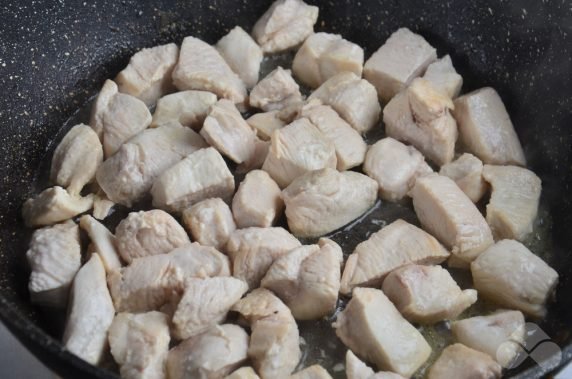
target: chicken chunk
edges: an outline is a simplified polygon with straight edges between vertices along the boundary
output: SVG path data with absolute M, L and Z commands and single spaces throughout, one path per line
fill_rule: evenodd
M 421 334 L 408 322 L 401 315 L 392 303 L 380 290 L 368 288 L 356 288 L 353 292 L 353 297 L 342 312 L 338 315 L 337 320 L 333 325 L 337 335 L 345 345 L 365 359 L 374 363 L 378 369 L 392 371 L 409 378 L 431 355 L 431 348 Z
M 112 356 L 119 366 L 121 378 L 128 379 L 166 379 L 165 365 L 170 341 L 168 319 L 164 313 L 154 312 L 136 314 L 126 313 L 119 313 L 114 319 L 109 330 L 109 341 Z
M 321 366 L 317 364 L 315 364 L 304 369 L 290 376 L 290 379 L 332 379 L 331 375 Z
M 212 146 L 216 148 L 220 153 L 226 156 L 233 161 L 240 164 L 245 161 L 254 154 L 255 144 L 255 131 L 249 126 L 233 103 L 230 100 L 222 99 L 212 106 L 200 132 L 201 136 Z
M 232 201 L 232 212 L 239 228 L 255 227 L 271 227 L 281 215 L 284 208 L 284 204 L 281 196 L 281 191 L 279 187 L 265 171 L 255 170 L 248 173 L 239 187 Z
M 312 88 L 316 88 L 331 77 L 341 72 L 349 71 L 361 78 L 364 59 L 364 53 L 362 48 L 358 45 L 344 39 L 339 35 L 320 32 L 313 34 L 307 38 L 296 54 L 292 63 L 292 69 L 295 76 L 304 84 Z
M 70 221 L 65 223 L 39 229 L 33 232 L 26 256 L 31 271 L 28 288 L 32 302 L 37 304 L 58 307 L 66 307 L 69 289 L 74 278 L 81 265 L 81 250 L 79 238 L 79 229 L 75 223 Z
M 423 228 L 438 238 L 458 258 L 466 262 L 471 262 L 483 251 L 494 243 L 490 228 L 477 208 L 472 202 L 450 178 L 435 174 L 431 174 L 417 179 L 412 191 L 413 206 Z
M 387 102 L 399 92 L 411 84 L 413 79 L 423 74 L 428 66 L 437 59 L 436 50 L 421 36 L 412 32 L 406 28 L 400 28 L 391 35 L 387 40 L 365 63 L 363 71 L 364 78 L 373 84 L 376 89 L 380 99 Z
M 70 303 L 66 325 L 63 337 L 63 343 L 66 349 L 91 364 L 97 365 L 101 359 L 107 346 L 107 333 L 115 315 L 115 311 L 106 281 L 106 273 L 102 261 L 97 254 L 92 254 L 91 258 L 77 273 L 73 282 L 70 295 Z
M 254 149 L 251 154 L 242 164 L 237 165 L 235 173 L 240 174 L 247 173 L 253 170 L 257 170 L 261 169 L 268 154 L 270 147 L 270 141 L 264 141 L 255 136 Z
M 169 352 L 166 365 L 169 379 L 184 379 L 188 378 L 205 379 L 222 379 L 236 368 L 246 361 L 249 342 L 249 336 L 240 326 L 229 324 L 215 325 L 203 333 L 183 341 Z
M 234 178 L 221 155 L 216 149 L 210 147 L 195 152 L 167 170 L 156 179 L 151 190 L 153 198 L 153 206 L 174 212 L 180 212 L 194 204 L 209 198 L 219 197 L 229 203 L 234 191 Z
M 410 264 L 439 264 L 449 257 L 449 253 L 434 237 L 417 227 L 403 220 L 398 219 L 370 236 L 367 240 L 358 244 L 353 252 L 347 259 L 341 280 L 341 293 L 349 295 L 354 287 L 361 286 L 367 286 L 380 287 L 387 274 L 400 267 Z
M 274 292 L 290 309 L 294 317 L 298 320 L 307 320 L 318 319 L 330 315 L 335 309 L 340 287 L 340 272 L 343 255 L 341 248 L 334 242 L 322 237 L 317 245 L 308 245 L 297 248 L 275 260 L 267 272 L 260 285 Z
M 231 68 L 239 77 L 248 88 L 254 87 L 258 81 L 260 67 L 263 57 L 262 50 L 249 34 L 244 31 L 240 26 L 236 26 L 216 43 L 216 48 Z
M 216 277 L 212 278 L 189 278 L 185 284 L 185 292 L 178 305 L 173 317 L 172 321 L 174 328 L 174 336 L 179 339 L 186 339 L 206 331 L 213 326 L 222 322 L 230 309 L 248 291 L 248 286 L 244 281 L 231 277 Z
M 477 300 L 477 292 L 473 289 L 461 290 L 447 270 L 439 266 L 408 265 L 397 269 L 388 274 L 383 283 L 382 289 L 386 296 L 392 301 L 403 316 L 411 322 L 426 324 L 433 324 L 440 321 L 454 319 Z
M 502 367 L 487 355 L 458 343 L 449 346 L 445 348 L 437 360 L 430 369 L 427 378 L 431 379 L 456 378 L 461 379 L 490 379 L 501 378 Z
M 220 250 L 224 248 L 230 236 L 236 229 L 236 225 L 229 207 L 221 198 L 210 198 L 202 201 L 183 211 L 183 222 L 187 229 L 191 234 L 194 240 L 205 246 L 212 246 Z
M 335 168 L 337 163 L 335 148 L 333 144 L 306 118 L 301 118 L 293 122 L 281 129 L 274 132 L 271 140 L 271 144 L 268 155 L 263 165 L 262 169 L 270 174 L 270 175 L 281 188 L 287 187 L 292 181 L 303 174 L 314 170 L 318 170 L 326 167 Z
M 131 212 L 128 216 L 120 222 L 116 229 L 116 243 L 118 251 L 126 263 L 131 263 L 133 259 L 153 255 L 168 253 L 174 249 L 185 245 L 190 244 L 190 240 L 183 227 L 170 214 L 158 209 L 154 209 L 147 211 Z
M 184 126 L 193 128 L 195 131 L 201 128 L 211 106 L 217 102 L 217 96 L 213 93 L 205 91 L 189 90 L 170 94 L 160 98 L 157 103 L 152 120 L 151 127 L 156 127 L 166 124 L 179 123 Z
M 98 94 L 92 106 L 89 125 L 92 127 L 100 139 L 103 141 L 104 121 L 104 116 L 109 105 L 114 97 L 118 92 L 118 88 L 115 82 L 111 80 L 106 80 L 103 85 Z
M 483 297 L 491 300 L 501 305 L 520 310 L 534 317 L 543 317 L 546 311 L 545 304 L 557 284 L 558 278 L 558 273 L 519 242 L 512 240 L 501 240 L 482 253 L 471 265 L 471 270 L 475 287 Z
M 390 201 L 398 201 L 402 199 L 406 196 L 413 186 L 417 177 L 425 175 L 432 172 L 430 166 L 426 163 L 422 154 L 412 146 L 408 146 L 390 137 L 378 141 L 368 149 L 365 159 L 363 167 L 364 172 L 378 183 L 380 196 L 384 199 Z
M 409 143 L 415 147 L 429 159 L 439 165 L 446 164 L 453 160 L 456 140 L 458 135 L 455 119 L 451 116 L 450 111 L 453 107 L 451 99 L 439 92 L 426 79 L 418 78 L 413 81 L 410 87 L 397 95 L 387 104 L 383 111 L 383 118 L 387 135 L 401 141 Z
M 116 246 L 116 238 L 103 224 L 99 223 L 96 219 L 89 215 L 85 215 L 80 218 L 80 226 L 88 235 L 104 267 L 107 273 L 119 270 L 122 266 Z
M 244 103 L 246 96 L 246 87 L 239 77 L 232 70 L 224 59 L 214 47 L 197 38 L 189 36 L 185 38 L 182 43 L 178 62 L 174 69 L 172 76 L 174 85 L 180 90 L 203 90 L 213 92 L 219 97 L 225 98 L 230 100 L 236 104 L 240 104 Z
M 97 135 L 92 128 L 87 125 L 82 124 L 78 124 L 71 129 L 62 140 L 54 152 L 51 168 L 50 177 L 52 182 L 67 189 L 68 193 L 72 195 L 79 195 L 82 189 L 85 185 L 93 180 L 97 169 L 103 160 L 103 151 L 102 146 Z
M 285 70 L 279 66 L 259 82 L 255 86 L 250 93 L 249 101 L 251 106 L 267 111 L 279 110 L 288 105 L 300 102 L 302 101 L 302 96 L 300 92 L 299 87 L 292 77 L 290 70 Z
M 226 251 L 232 261 L 233 267 L 232 271 L 234 276 L 247 282 L 251 289 L 258 287 L 262 278 L 275 260 L 292 250 L 301 246 L 300 242 L 286 230 L 280 227 L 263 228 L 255 227 L 240 229 L 232 233 L 226 245 Z
M 346 356 L 345 367 L 346 365 L 346 375 L 347 379 L 405 379 L 400 375 L 392 372 L 386 371 L 381 371 L 376 373 L 362 361 L 350 350 L 348 350 Z
M 179 57 L 179 49 L 176 44 L 172 43 L 164 45 L 157 46 L 150 48 L 145 48 L 139 51 L 132 56 L 127 67 L 120 72 L 115 79 L 120 92 L 131 95 L 141 100 L 149 107 L 153 106 L 160 97 L 174 90 L 171 75 Z
M 279 111 L 271 111 L 269 112 L 258 113 L 251 116 L 246 120 L 250 127 L 252 127 L 256 132 L 257 137 L 265 141 L 269 141 L 274 131 L 282 128 L 288 124 L 279 117 Z
M 225 379 L 260 379 L 260 378 L 256 373 L 252 367 L 242 367 L 231 374 L 225 377 Z
M 319 99 L 324 105 L 329 105 L 347 122 L 356 130 L 362 134 L 373 128 L 377 123 L 380 117 L 381 109 L 375 89 L 369 82 L 350 72 L 342 72 L 331 77 L 326 81 L 312 93 L 309 99 Z
M 288 307 L 269 291 L 265 289 L 260 288 L 253 291 L 244 298 L 234 305 L 232 309 L 244 317 L 250 324 L 252 332 L 248 352 L 248 356 L 252 361 L 254 367 L 262 379 L 284 378 L 291 374 L 299 363 L 301 356 L 301 351 L 299 345 L 299 334 L 297 325 Z
M 264 53 L 277 53 L 299 45 L 309 36 L 313 33 L 313 27 L 317 20 L 319 11 L 318 7 L 308 5 L 301 0 L 276 0 L 255 24 L 252 31 L 252 35 L 261 47 Z
M 490 226 L 495 239 L 511 239 L 522 240 L 533 231 L 533 224 L 537 215 L 541 191 L 541 179 L 530 170 L 514 166 L 499 166 L 485 165 L 482 174 L 484 178 L 492 187 L 491 197 L 486 209 L 486 219 Z
M 93 217 L 98 220 L 103 220 L 109 216 L 113 208 L 116 204 L 108 198 L 103 190 L 99 189 L 94 197 L 94 201 L 92 213 Z
M 452 179 L 465 194 L 475 203 L 477 203 L 487 191 L 488 187 L 482 176 L 483 170 L 483 164 L 478 158 L 473 155 L 468 153 L 465 153 L 454 161 L 446 164 L 442 166 L 439 173 Z
M 501 98 L 493 88 L 485 87 L 462 96 L 456 99 L 454 114 L 458 124 L 460 136 L 460 142 L 471 152 L 487 164 L 508 165 L 512 164 L 522 166 L 526 165 L 525 157 L 520 142 Z
M 93 207 L 94 196 L 91 194 L 84 197 L 69 194 L 66 190 L 58 186 L 54 186 L 43 191 L 36 196 L 27 200 L 22 207 L 22 213 L 26 226 L 31 227 L 37 227 L 50 225 L 70 219 L 89 210 Z
M 295 235 L 301 237 L 316 237 L 324 235 L 337 229 L 356 219 L 373 206 L 377 198 L 378 187 L 376 182 L 365 175 L 352 171 L 339 172 L 335 169 L 328 168 L 307 173 L 295 180 L 281 193 L 286 207 L 285 211 L 290 231 Z
M 442 92 L 452 99 L 457 97 L 461 90 L 463 82 L 463 78 L 458 74 L 453 66 L 451 59 L 449 55 L 445 55 L 445 56 L 430 64 L 427 68 L 423 77 L 424 78 L 431 82 L 436 89 Z

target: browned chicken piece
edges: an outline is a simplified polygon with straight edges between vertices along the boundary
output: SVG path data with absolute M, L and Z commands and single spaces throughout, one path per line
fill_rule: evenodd
M 217 102 L 217 96 L 213 93 L 205 91 L 193 90 L 187 90 L 170 94 L 160 98 L 157 103 L 153 116 L 151 127 L 155 127 L 167 124 L 178 123 L 184 126 L 193 128 L 195 130 L 200 130 L 211 106 Z
M 391 35 L 386 41 L 365 63 L 363 72 L 364 78 L 373 84 L 377 90 L 380 99 L 387 102 L 399 92 L 411 84 L 413 79 L 423 74 L 428 66 L 437 59 L 436 50 L 421 36 L 412 32 L 406 28 L 400 28 Z
M 558 273 L 547 264 L 518 241 L 510 240 L 501 240 L 482 253 L 471 265 L 471 269 L 474 285 L 482 297 L 493 301 L 503 306 L 520 310 L 534 317 L 543 317 L 546 311 L 545 304 L 553 292 L 558 280 Z
M 121 269 L 122 266 L 116 246 L 117 241 L 115 237 L 105 226 L 89 215 L 85 215 L 80 218 L 80 226 L 88 235 L 92 244 L 93 244 L 95 251 L 99 256 L 105 268 L 105 271 L 109 273 Z
M 120 72 L 115 79 L 120 92 L 128 94 L 140 99 L 149 107 L 153 106 L 160 97 L 167 93 L 171 92 L 175 89 L 173 85 L 171 75 L 179 56 L 179 49 L 175 43 L 171 43 L 164 45 L 157 46 L 150 48 L 145 48 L 139 51 L 132 56 L 127 67 Z
M 347 379 L 404 379 L 404 377 L 398 374 L 392 372 L 386 371 L 381 371 L 376 373 L 362 361 L 349 349 L 346 354 L 345 366 L 346 374 Z
M 431 82 L 435 88 L 446 94 L 449 97 L 453 99 L 457 97 L 461 90 L 463 82 L 463 78 L 458 74 L 453 66 L 451 59 L 449 55 L 445 55 L 445 56 L 430 64 L 427 68 L 423 77 Z
M 460 157 L 453 161 L 442 166 L 438 174 L 451 178 L 468 197 L 476 204 L 486 192 L 488 188 L 487 184 L 484 180 L 482 175 L 483 171 L 483 163 L 476 157 L 469 153 L 463 153 Z
M 350 301 L 342 312 L 338 314 L 337 320 L 333 325 L 337 335 L 347 347 L 366 360 L 374 363 L 379 370 L 392 371 L 409 378 L 429 357 L 432 349 L 423 337 L 399 312 L 381 290 L 369 288 L 356 288 Z
M 512 164 L 522 166 L 526 165 L 525 157 L 520 142 L 501 98 L 493 88 L 485 87 L 456 98 L 454 114 L 458 124 L 461 143 L 472 153 L 481 159 L 485 164 L 508 165 Z
M 315 364 L 297 372 L 289 377 L 289 379 L 332 379 L 331 375 L 321 365 Z
M 487 355 L 458 343 L 456 343 L 445 348 L 437 360 L 429 370 L 427 379 L 447 379 L 451 378 L 462 379 L 492 379 L 501 378 L 502 368 L 497 362 Z
M 237 166 L 235 172 L 239 174 L 247 173 L 253 170 L 257 170 L 261 169 L 268 154 L 270 147 L 270 141 L 264 141 L 255 136 L 254 149 L 250 157 L 249 157 L 242 163 Z
M 260 66 L 263 59 L 263 54 L 261 49 L 248 33 L 245 32 L 240 26 L 236 26 L 228 33 L 219 40 L 216 45 L 217 50 L 226 61 L 231 68 L 241 79 L 247 88 L 252 88 L 258 82 Z
M 341 281 L 341 293 L 349 295 L 356 286 L 367 286 L 380 287 L 387 274 L 400 267 L 410 264 L 439 264 L 449 257 L 449 252 L 433 237 L 419 228 L 403 220 L 398 219 L 370 236 L 367 240 L 357 245 L 354 251 L 347 259 Z
M 287 122 L 283 120 L 279 116 L 280 111 L 272 111 L 268 112 L 259 113 L 255 114 L 246 119 L 247 123 L 256 131 L 257 137 L 265 141 L 269 141 L 274 131 L 282 128 L 287 125 Z
M 267 111 L 279 110 L 291 104 L 294 104 L 302 101 L 302 97 L 298 85 L 292 77 L 290 70 L 285 70 L 279 66 L 259 82 L 254 87 L 250 93 L 249 101 L 251 106 Z
M 235 371 L 231 374 L 225 377 L 225 379 L 260 379 L 260 378 L 256 373 L 252 367 L 243 367 Z
M 205 246 L 212 246 L 222 251 L 230 236 L 236 229 L 236 225 L 229 207 L 221 198 L 210 198 L 202 201 L 183 211 L 183 222 L 187 229 L 191 234 L 194 240 Z

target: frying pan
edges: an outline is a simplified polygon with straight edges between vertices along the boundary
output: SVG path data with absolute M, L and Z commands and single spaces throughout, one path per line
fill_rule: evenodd
M 115 76 L 127 63 L 130 56 L 138 49 L 172 41 L 180 43 L 185 35 L 194 35 L 212 43 L 237 24 L 249 30 L 271 1 L 191 0 L 162 0 L 153 2 L 100 0 L 80 1 L 38 0 L 34 2 L 5 0 L 0 10 L 0 176 L 0 317 L 9 330 L 46 365 L 64 378 L 114 378 L 109 371 L 93 367 L 64 351 L 50 314 L 30 304 L 27 290 L 28 270 L 24 257 L 31 232 L 24 227 L 20 214 L 21 203 L 37 190 L 39 167 L 51 157 L 55 138 L 65 121 L 96 94 L 105 79 Z M 562 365 L 572 358 L 572 224 L 572 5 L 566 1 L 513 0 L 449 1 L 377 0 L 332 1 L 312 2 L 320 6 L 320 17 L 315 29 L 338 33 L 364 47 L 368 58 L 397 27 L 405 26 L 423 35 L 442 55 L 448 52 L 465 81 L 464 91 L 486 86 L 493 86 L 503 98 L 524 148 L 530 166 L 543 180 L 542 204 L 554 220 L 545 246 L 551 251 L 544 257 L 560 274 L 557 301 L 550 305 L 547 318 L 540 323 L 541 327 L 563 351 Z M 516 378 L 536 378 L 555 371 L 557 367 L 542 369 L 530 360 L 508 373 Z

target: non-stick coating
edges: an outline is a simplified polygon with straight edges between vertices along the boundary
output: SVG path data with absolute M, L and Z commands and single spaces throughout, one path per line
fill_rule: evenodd
M 137 49 L 171 41 L 179 43 L 185 35 L 194 35 L 212 43 L 237 24 L 248 30 L 269 5 L 271 1 L 115 1 L 111 0 L 69 1 L 27 1 L 5 0 L 0 8 L 0 139 L 1 207 L 0 216 L 0 316 L 9 329 L 47 365 L 64 377 L 109 377 L 109 373 L 92 367 L 63 351 L 59 342 L 47 333 L 52 332 L 49 316 L 29 304 L 27 289 L 28 270 L 23 259 L 30 232 L 24 228 L 20 215 L 21 203 L 32 194 L 38 168 L 62 123 L 98 91 L 104 80 L 115 75 Z M 489 85 L 497 89 L 504 100 L 523 144 L 530 166 L 543 180 L 543 199 L 548 205 L 554 221 L 551 245 L 555 249 L 548 263 L 557 269 L 561 277 L 558 302 L 552 306 L 542 327 L 564 350 L 564 361 L 571 358 L 572 306 L 572 195 L 572 6 L 565 0 L 545 1 L 531 0 L 519 1 L 424 1 L 402 0 L 386 1 L 348 0 L 318 2 L 320 13 L 317 29 L 340 34 L 366 48 L 366 58 L 398 27 L 405 26 L 421 34 L 443 54 L 448 52 L 465 80 L 464 90 L 470 90 Z M 520 377 L 538 377 L 542 372 L 530 362 L 513 373 Z

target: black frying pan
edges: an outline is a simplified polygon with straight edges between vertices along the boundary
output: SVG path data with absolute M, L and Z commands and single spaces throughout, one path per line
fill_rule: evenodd
M 25 229 L 20 216 L 21 203 L 34 192 L 38 179 L 38 166 L 51 156 L 48 151 L 63 123 L 97 92 L 106 78 L 112 77 L 124 67 L 133 53 L 140 48 L 173 41 L 180 43 L 184 36 L 193 35 L 213 43 L 237 23 L 248 31 L 272 1 L 188 0 L 166 0 L 153 2 L 100 0 L 74 1 L 37 0 L 33 4 L 29 1 L 5 0 L 0 8 L 0 179 L 0 317 L 11 332 L 48 366 L 63 377 L 78 378 L 98 378 L 113 377 L 110 373 L 87 364 L 62 350 L 57 329 L 48 314 L 29 304 L 27 289 L 28 271 L 24 258 L 30 231 Z M 539 326 L 563 349 L 563 364 L 572 358 L 572 174 L 572 4 L 563 0 L 532 0 L 430 1 L 396 0 L 390 1 L 347 0 L 318 2 L 320 13 L 317 29 L 340 34 L 366 48 L 366 58 L 398 27 L 406 26 L 423 35 L 441 54 L 450 53 L 456 67 L 465 80 L 464 91 L 488 85 L 496 88 L 504 100 L 524 147 L 530 166 L 543 180 L 542 202 L 551 214 L 553 225 L 547 245 L 552 251 L 545 259 L 561 274 L 557 302 L 550 306 L 548 316 Z M 521 378 L 540 377 L 547 373 L 530 360 L 508 374 Z

